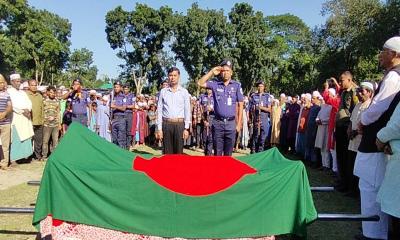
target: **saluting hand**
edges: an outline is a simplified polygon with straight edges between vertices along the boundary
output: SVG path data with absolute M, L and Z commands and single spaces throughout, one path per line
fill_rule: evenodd
M 222 67 L 221 66 L 217 66 L 213 68 L 212 68 L 211 72 L 212 72 L 214 76 L 216 76 L 220 74 Z

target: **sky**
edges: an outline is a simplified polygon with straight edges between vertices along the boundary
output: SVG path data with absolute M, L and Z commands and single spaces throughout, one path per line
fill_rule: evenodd
M 156 0 L 139 1 L 129 0 L 28 0 L 28 4 L 38 9 L 45 9 L 69 20 L 72 25 L 71 42 L 71 52 L 73 49 L 86 48 L 93 52 L 94 63 L 98 68 L 98 79 L 105 75 L 114 78 L 118 77 L 120 70 L 119 64 L 124 63 L 116 55 L 117 51 L 112 49 L 107 41 L 105 30 L 105 16 L 107 12 L 121 5 L 124 10 L 132 11 L 137 3 L 144 3 L 151 7 L 158 9 L 159 7 L 167 5 L 177 12 L 186 13 L 186 10 L 191 6 L 193 2 L 198 2 L 199 6 L 205 9 L 223 9 L 225 13 L 229 12 L 236 2 L 246 2 L 253 6 L 253 10 L 263 12 L 264 16 L 277 15 L 288 13 L 298 16 L 310 27 L 321 25 L 325 23 L 325 17 L 321 16 L 322 3 L 326 0 L 244 0 L 240 1 L 218 0 L 179 1 L 165 0 L 166 1 Z M 186 82 L 188 77 L 186 72 L 182 71 L 181 81 Z M 179 63 L 176 65 L 183 70 L 183 66 Z

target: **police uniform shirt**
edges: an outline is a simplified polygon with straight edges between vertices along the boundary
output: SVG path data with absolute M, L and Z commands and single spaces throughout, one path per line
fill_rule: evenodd
M 207 82 L 206 87 L 212 90 L 213 96 L 214 108 L 214 112 L 217 117 L 224 118 L 231 118 L 236 116 L 236 103 L 243 102 L 243 94 L 241 85 L 238 81 L 230 80 L 227 86 L 224 85 L 224 82 L 215 78 Z
M 72 104 L 72 110 L 73 114 L 83 115 L 87 114 L 87 107 L 89 103 L 89 100 L 88 102 L 89 97 L 88 93 L 85 91 L 81 91 L 80 94 L 74 91 L 68 96 L 68 102 L 69 100 Z
M 124 94 L 126 100 L 126 104 L 127 106 L 132 105 L 135 103 L 135 99 L 136 99 L 134 95 L 135 94 L 129 93 L 126 95 Z M 126 109 L 125 113 L 126 112 L 132 112 L 132 109 Z
M 113 103 L 117 106 L 119 107 L 126 106 L 127 101 L 125 96 L 121 91 L 120 93 L 114 96 Z M 117 110 L 119 109 L 114 109 L 113 111 L 113 115 L 119 115 L 117 116 L 124 115 L 125 115 L 125 111 Z
M 208 96 L 208 94 L 205 94 L 201 96 L 201 101 L 200 103 L 203 107 L 205 112 L 206 111 L 207 111 L 209 105 L 212 108 L 210 109 L 214 109 L 214 102 L 213 95 Z M 210 114 L 214 114 L 214 111 L 213 110 L 208 113 Z
M 261 93 L 263 94 L 257 93 L 253 93 L 251 99 L 251 108 L 252 110 L 255 109 L 257 110 L 259 106 L 266 107 L 268 107 L 270 104 L 270 95 L 267 93 Z M 266 115 L 269 113 L 262 111 L 261 110 L 261 114 L 264 115 L 264 114 Z M 255 112 L 258 113 L 258 111 Z

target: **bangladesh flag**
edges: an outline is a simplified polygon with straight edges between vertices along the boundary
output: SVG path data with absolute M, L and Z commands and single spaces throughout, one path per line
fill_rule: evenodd
M 78 124 L 72 124 L 47 162 L 43 175 L 36 205 L 33 224 L 38 227 L 41 221 L 49 215 L 59 220 L 131 233 L 163 237 L 200 238 L 228 238 L 259 237 L 292 233 L 305 236 L 306 226 L 318 217 L 313 202 L 305 167 L 300 161 L 291 161 L 282 156 L 276 148 L 260 153 L 238 157 L 205 157 L 181 155 L 167 155 L 163 156 L 141 155 L 126 151 L 102 139 L 86 128 Z

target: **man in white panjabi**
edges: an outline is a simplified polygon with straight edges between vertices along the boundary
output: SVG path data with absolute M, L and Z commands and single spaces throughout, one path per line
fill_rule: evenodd
M 24 90 L 20 90 L 21 78 L 19 74 L 10 74 L 11 87 L 7 89 L 10 96 L 13 108 L 13 112 L 11 126 L 11 136 L 10 159 L 12 161 L 14 161 L 22 159 L 27 158 L 32 155 L 33 151 L 32 144 L 31 140 L 34 134 L 32 125 L 31 116 L 32 104 Z
M 386 41 L 379 55 L 379 63 L 386 70 L 383 78 L 380 82 L 369 107 L 361 115 L 361 119 L 359 125 L 359 130 L 362 135 L 356 158 L 354 169 L 354 175 L 359 177 L 359 184 L 361 199 L 361 212 L 365 215 L 379 215 L 380 219 L 378 222 L 362 222 L 363 237 L 375 239 L 387 239 L 388 231 L 388 216 L 381 211 L 381 207 L 377 200 L 377 194 L 384 176 L 386 167 L 385 155 L 377 149 L 375 143 L 378 131 L 384 127 L 389 120 L 399 100 L 397 95 L 400 90 L 400 37 L 393 37 Z

